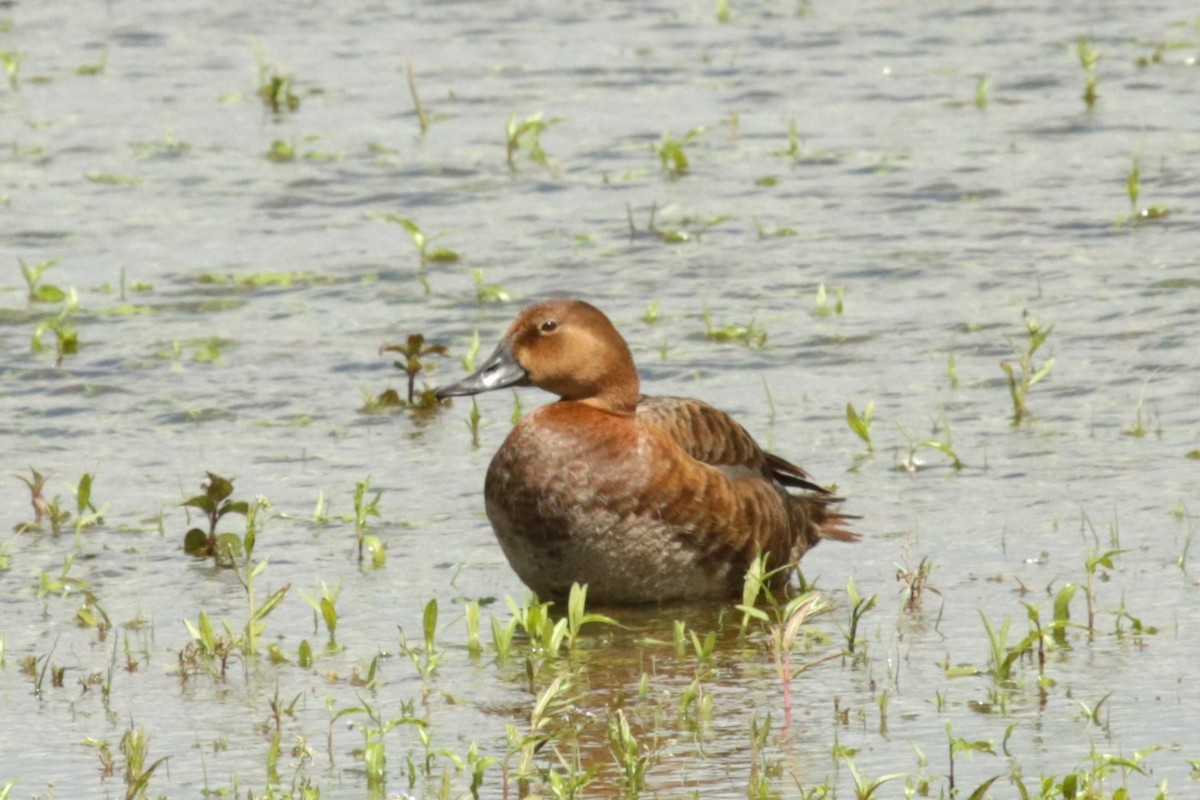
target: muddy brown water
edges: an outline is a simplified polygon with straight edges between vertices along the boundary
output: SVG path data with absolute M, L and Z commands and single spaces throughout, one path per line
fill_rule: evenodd
M 44 473 L 47 496 L 74 510 L 73 485 L 90 472 L 104 523 L 81 532 L 6 534 L 0 541 L 0 785 L 16 780 L 11 797 L 121 795 L 125 730 L 148 736 L 152 796 L 198 796 L 203 789 L 265 793 L 272 695 L 297 703 L 283 720 L 278 789 L 309 781 L 326 798 L 364 795 L 362 715 L 330 716 L 365 700 L 393 719 L 415 707 L 440 749 L 505 758 L 505 725 L 527 727 L 532 705 L 521 643 L 507 666 L 493 664 L 487 620 L 524 595 L 482 517 L 482 473 L 511 423 L 512 395 L 482 396 L 480 448 L 472 449 L 464 402 L 430 418 L 363 412 L 364 399 L 403 382 L 379 347 L 417 332 L 452 349 L 418 384 L 453 380 L 475 331 L 485 354 L 521 304 L 553 294 L 577 294 L 607 310 L 632 344 L 648 392 L 697 395 L 733 413 L 764 442 L 838 488 L 865 537 L 857 546 L 822 545 L 802 569 L 834 603 L 807 658 L 846 646 L 848 578 L 879 602 L 859 626 L 859 656 L 819 664 L 792 681 L 792 730 L 782 736 L 783 696 L 765 634 L 739 639 L 734 615 L 710 608 L 614 611 L 627 628 L 585 637 L 565 718 L 580 726 L 581 764 L 601 770 L 585 795 L 610 795 L 618 784 L 604 722 L 622 704 L 653 755 L 648 796 L 745 797 L 751 780 L 750 723 L 771 713 L 767 783 L 784 796 L 825 783 L 852 797 L 852 777 L 833 747 L 853 748 L 855 767 L 873 777 L 899 772 L 948 788 L 947 732 L 996 751 L 955 758 L 957 786 L 971 789 L 993 775 L 1056 775 L 1161 745 L 1128 780 L 1141 795 L 1165 781 L 1174 797 L 1195 790 L 1199 549 L 1188 550 L 1200 507 L 1200 287 L 1197 172 L 1200 161 L 1200 35 L 1194 6 L 1179 2 L 1005 5 L 739 2 L 723 24 L 711 3 L 461 3 L 318 2 L 233 10 L 198 4 L 13 3 L 0 10 L 0 47 L 17 67 L 0 100 L 0 348 L 0 524 L 9 532 L 34 516 L 21 475 Z M 259 597 L 292 584 L 263 634 L 289 661 L 233 658 L 227 679 L 179 672 L 179 655 L 201 610 L 240 629 L 247 601 L 234 574 L 183 555 L 184 509 L 208 470 L 235 478 L 235 497 L 270 499 L 258 539 Z M 1027 603 L 1049 621 L 1058 589 L 1086 582 L 1088 557 L 1121 550 L 1095 577 L 1096 634 L 1075 628 L 1048 653 L 1044 694 L 1033 659 L 1018 660 L 1012 687 L 946 667 L 989 667 L 982 613 L 1015 644 L 1028 633 Z M 56 367 L 52 331 L 32 353 L 33 330 L 63 304 L 29 302 L 18 264 L 58 260 L 41 282 L 76 291 L 79 350 Z M 413 726 L 386 734 L 388 795 L 434 796 L 447 770 L 457 797 L 470 785 L 443 754 L 411 784 L 407 758 L 425 759 Z M 1054 329 L 1034 360 L 1056 364 L 1028 394 L 1029 419 L 1015 428 L 1003 362 L 1023 339 L 1025 314 Z M 699 662 L 669 645 L 674 619 L 720 635 L 703 681 L 713 712 L 696 726 L 679 708 Z M 357 569 L 350 496 L 367 476 L 383 496 L 370 528 L 388 548 L 383 569 Z M 399 648 L 397 627 L 419 642 L 423 606 L 438 598 L 445 657 L 425 685 Z M 270 114 L 257 96 L 256 41 L 268 70 L 294 77 L 296 111 Z M 338 651 L 328 654 L 301 591 L 314 594 L 340 581 Z M 543 113 L 545 166 L 522 149 L 505 165 L 505 124 Z M 459 262 L 421 266 L 407 232 L 372 215 L 407 216 Z M 921 609 L 906 611 L 896 572 L 928 558 L 934 567 Z M 704 307 L 715 325 L 761 325 L 764 347 L 707 339 Z M 875 403 L 873 458 L 845 423 L 845 405 Z M 486 599 L 482 657 L 467 654 L 462 602 Z M 687 175 L 666 175 L 656 148 L 692 130 Z M 1087 109 L 1077 39 L 1097 50 L 1097 104 Z M 1127 176 L 1140 161 L 1139 210 L 1161 205 L 1167 216 L 1131 225 Z M 104 637 L 75 621 L 87 590 L 115 627 Z M 964 464 L 925 447 L 909 472 L 905 437 L 946 439 Z M 431 124 L 422 137 L 404 77 L 409 60 Z M 816 314 L 819 285 L 843 294 L 843 313 Z M 480 303 L 472 273 L 512 298 Z M 380 653 L 378 688 L 351 680 Z M 500 796 L 500 766 L 490 767 L 481 796 Z M 292 162 L 266 158 L 276 140 L 295 148 Z M 303 639 L 318 650 L 314 668 L 296 663 Z M 117 770 L 102 775 L 99 742 L 108 742 Z M 1087 621 L 1082 587 L 1071 604 L 1072 622 Z M 1081 715 L 1104 699 L 1096 725 Z M 1004 776 L 991 796 L 1016 792 Z M 547 399 L 525 390 L 525 409 Z

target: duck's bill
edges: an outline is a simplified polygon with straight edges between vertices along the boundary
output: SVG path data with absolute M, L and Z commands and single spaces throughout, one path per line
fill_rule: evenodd
M 528 378 L 527 373 L 513 357 L 510 343 L 503 340 L 493 353 L 477 370 L 460 381 L 438 389 L 436 395 L 438 399 L 456 396 L 466 396 L 517 385 L 525 385 Z

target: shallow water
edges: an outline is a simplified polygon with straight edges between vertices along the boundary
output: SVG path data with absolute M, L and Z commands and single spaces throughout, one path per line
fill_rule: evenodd
M 0 13 L 0 51 L 21 53 L 16 86 L 0 93 L 2 277 L 0 281 L 0 464 L 6 474 L 45 473 L 47 496 L 74 510 L 73 486 L 88 472 L 105 521 L 82 532 L 10 534 L 0 542 L 0 784 L 17 779 L 12 797 L 122 793 L 121 734 L 133 726 L 148 735 L 154 796 L 312 784 L 327 798 L 364 795 L 362 715 L 330 716 L 367 701 L 389 719 L 415 712 L 441 749 L 505 758 L 505 725 L 527 728 L 533 703 L 521 643 L 507 665 L 493 663 L 487 617 L 508 618 L 504 597 L 525 597 L 482 516 L 482 473 L 509 426 L 512 396 L 483 396 L 480 447 L 472 449 L 464 402 L 432 417 L 363 413 L 364 397 L 404 383 L 379 346 L 418 331 L 452 349 L 419 384 L 454 380 L 476 330 L 486 353 L 520 305 L 548 295 L 574 293 L 606 309 L 632 344 L 647 392 L 697 395 L 733 413 L 765 442 L 847 496 L 864 541 L 817 548 L 802 567 L 835 604 L 805 660 L 845 646 L 848 578 L 879 602 L 860 625 L 859 655 L 818 664 L 792 682 L 792 730 L 782 735 L 783 698 L 765 631 L 739 638 L 736 615 L 709 609 L 614 611 L 628 629 L 587 635 L 569 662 L 573 702 L 555 713 L 561 751 L 599 769 L 587 795 L 617 791 L 604 722 L 621 705 L 652 757 L 649 796 L 745 797 L 751 777 L 750 720 L 771 713 L 767 782 L 785 796 L 826 783 L 850 797 L 854 780 L 833 746 L 848 747 L 864 775 L 921 774 L 948 788 L 947 723 L 956 739 L 990 741 L 996 754 L 957 755 L 956 780 L 969 791 L 993 775 L 1068 774 L 1095 753 L 1130 755 L 1163 744 L 1128 781 L 1143 796 L 1164 780 L 1175 797 L 1194 791 L 1197 597 L 1196 560 L 1200 432 L 1200 268 L 1196 264 L 1200 105 L 1196 9 L 1186 3 L 1021 5 L 737 3 L 723 25 L 710 4 L 463 3 L 328 3 L 216 13 L 205 5 L 18 3 Z M 257 595 L 292 585 L 263 633 L 291 663 L 233 658 L 227 679 L 179 670 L 200 611 L 240 629 L 248 611 L 236 576 L 183 554 L 184 508 L 208 470 L 235 478 L 235 498 L 270 498 L 255 556 L 269 559 Z M 947 678 L 947 665 L 989 666 L 982 612 L 995 627 L 1011 616 L 1010 647 L 1027 634 L 1026 602 L 1051 620 L 1054 594 L 1066 583 L 1085 584 L 1088 554 L 1122 551 L 1095 573 L 1096 635 L 1076 629 L 1048 654 L 1044 697 L 1032 658 L 1018 661 L 1013 687 L 982 676 Z M 18 263 L 58 259 L 42 282 L 77 291 L 78 354 L 30 351 L 33 329 L 62 305 L 29 303 Z M 436 795 L 446 769 L 458 795 L 470 784 L 439 754 L 427 776 L 414 726 L 387 733 L 388 794 Z M 1005 373 L 1027 314 L 1054 329 L 1034 360 L 1057 360 L 1028 396 L 1029 419 L 1015 427 Z M 371 529 L 388 548 L 383 569 L 358 570 L 350 496 L 364 477 L 383 493 Z M 397 625 L 419 642 L 423 606 L 438 599 L 444 660 L 425 684 L 399 648 Z M 256 96 L 255 40 L 269 68 L 294 76 L 299 109 L 273 116 Z M 543 112 L 546 167 L 522 152 L 505 165 L 505 122 Z M 327 653 L 304 598 L 340 581 L 338 652 Z M 83 585 L 38 589 L 69 565 L 116 627 L 105 636 L 75 623 Z M 375 214 L 407 216 L 461 261 L 421 266 L 407 233 Z M 9 532 L 33 517 L 25 485 L 4 477 L 0 522 Z M 669 645 L 676 617 L 703 634 L 721 631 L 710 662 Z M 697 129 L 682 178 L 660 169 L 659 138 Z M 760 324 L 768 336 L 760 349 L 706 338 L 703 308 L 716 326 Z M 934 563 L 922 608 L 907 612 L 896 567 Z M 1087 110 L 1075 40 L 1085 35 L 1099 53 L 1097 106 Z M 845 404 L 875 402 L 873 459 L 845 423 Z M 905 436 L 943 438 L 947 421 L 962 468 L 928 447 L 911 473 Z M 486 598 L 482 657 L 467 654 L 462 602 Z M 1140 158 L 1140 207 L 1165 206 L 1167 217 L 1130 226 L 1126 179 Z M 266 772 L 275 691 L 286 704 L 278 782 Z M 699 670 L 713 710 L 697 720 L 677 710 Z M 403 71 L 409 60 L 432 125 L 421 137 Z M 816 314 L 819 284 L 844 290 L 844 313 Z M 479 303 L 472 271 L 513 299 Z M 88 738 L 107 741 L 118 766 L 109 778 Z M 297 159 L 280 164 L 265 157 L 276 139 L 294 145 Z M 378 688 L 351 680 L 380 653 Z M 303 638 L 319 651 L 314 669 L 295 663 Z M 492 765 L 480 796 L 500 796 L 502 776 Z M 551 659 L 532 686 L 542 691 L 561 664 Z M 1073 622 L 1087 620 L 1082 587 L 1071 604 Z M 985 107 L 974 103 L 979 78 L 991 79 Z M 1097 726 L 1080 715 L 1107 695 Z M 75 74 L 108 55 L 101 75 Z M 1004 776 L 991 796 L 1016 793 Z

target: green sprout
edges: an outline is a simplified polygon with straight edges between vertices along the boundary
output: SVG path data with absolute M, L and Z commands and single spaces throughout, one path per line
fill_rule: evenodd
M 21 271 L 28 288 L 28 298 L 30 302 L 41 303 L 54 303 L 66 301 L 68 297 L 67 292 L 57 286 L 41 283 L 42 277 L 47 270 L 59 263 L 58 259 L 50 259 L 32 266 L 26 264 L 23 259 L 18 258 Z
M 544 121 L 542 112 L 538 112 L 519 122 L 515 114 L 510 116 L 506 126 L 506 162 L 510 170 L 516 170 L 514 157 L 523 147 L 527 149 L 530 160 L 547 167 L 553 166 L 543 149 L 540 140 L 541 134 L 558 120 Z
M 371 217 L 378 220 L 400 225 L 408 232 L 418 252 L 420 263 L 423 266 L 429 263 L 454 263 L 460 259 L 460 255 L 455 251 L 443 248 L 429 248 L 431 239 L 425 235 L 418 225 L 410 219 L 387 213 L 371 213 Z
M 689 171 L 690 163 L 684 148 L 705 131 L 704 127 L 698 127 L 689 131 L 681 137 L 676 137 L 667 132 L 664 132 L 657 146 L 656 150 L 660 160 L 662 169 L 667 173 L 668 177 L 673 179 L 681 177 Z
M 1099 58 L 1099 53 L 1092 48 L 1088 39 L 1081 35 L 1077 41 L 1077 52 L 1080 63 L 1085 72 L 1085 90 L 1082 96 L 1088 109 L 1092 110 L 1098 98 L 1096 87 L 1097 81 L 1095 66 Z
M 705 326 L 705 336 L 712 341 L 721 342 L 739 342 L 753 349 L 762 348 L 765 344 L 767 336 L 765 328 L 752 319 L 748 325 L 731 324 L 720 327 L 714 326 L 708 306 L 706 303 L 703 307 L 703 318 Z
M 418 374 L 432 370 L 432 363 L 428 358 L 435 355 L 444 356 L 448 354 L 448 348 L 443 344 L 427 343 L 422 333 L 409 334 L 403 345 L 385 345 L 380 347 L 380 353 L 389 352 L 401 353 L 403 360 L 394 361 L 394 366 L 406 374 L 407 384 L 407 405 L 422 408 L 436 407 L 437 402 L 432 390 L 427 389 L 421 393 L 420 402 L 418 402 L 415 394 L 415 381 Z
M 181 506 L 199 509 L 204 515 L 208 524 L 207 532 L 200 528 L 191 528 L 184 538 L 184 551 L 194 556 L 203 557 L 212 556 L 218 564 L 232 565 L 232 558 L 242 553 L 242 542 L 236 535 L 228 533 L 218 533 L 217 528 L 222 518 L 230 514 L 239 514 L 245 517 L 251 508 L 249 502 L 232 500 L 233 480 L 224 478 L 212 472 L 207 472 L 208 480 L 200 485 L 204 493 L 185 500 Z
M 1025 320 L 1027 340 L 1023 349 L 1018 347 L 1009 336 L 1009 342 L 1017 356 L 1017 363 L 1001 362 L 1001 367 L 1008 377 L 1010 392 L 1013 408 L 1013 426 L 1019 425 L 1027 414 L 1026 399 L 1029 390 L 1049 373 L 1055 364 L 1055 359 L 1051 358 L 1039 367 L 1034 362 L 1034 356 L 1053 330 L 1053 325 L 1043 327 L 1026 313 Z
M 293 77 L 283 75 L 276 69 L 268 68 L 262 49 L 258 42 L 253 42 L 258 76 L 258 86 L 257 93 L 264 106 L 274 114 L 278 115 L 284 112 L 297 110 L 300 104 L 300 98 L 293 92 Z

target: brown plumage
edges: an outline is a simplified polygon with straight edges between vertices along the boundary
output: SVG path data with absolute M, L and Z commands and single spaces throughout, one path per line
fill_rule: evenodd
M 589 599 L 607 604 L 739 595 L 746 570 L 760 552 L 770 554 L 769 567 L 793 565 L 822 538 L 852 541 L 859 538 L 844 526 L 849 518 L 831 508 L 840 500 L 813 482 L 802 468 L 767 452 L 729 415 L 697 399 L 640 396 L 638 376 L 628 346 L 603 313 L 581 300 L 553 300 L 526 308 L 511 325 L 493 355 L 472 375 L 439 391 L 439 397 L 472 394 L 513 385 L 533 385 L 559 395 L 560 401 L 536 409 L 517 424 L 491 462 L 485 484 L 486 511 L 506 556 L 521 579 L 542 597 L 564 596 L 573 582 L 589 585 Z M 790 569 L 777 575 L 776 585 L 787 581 Z

